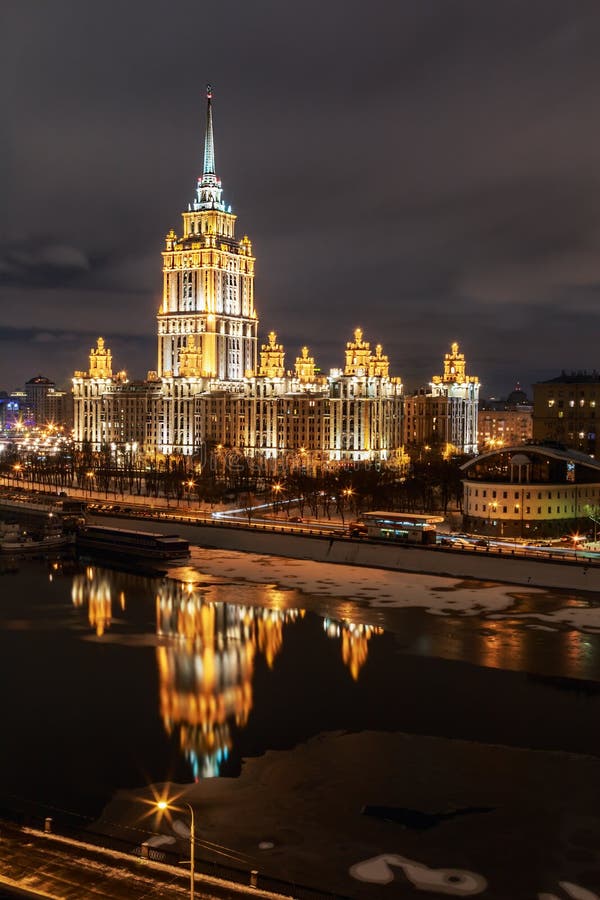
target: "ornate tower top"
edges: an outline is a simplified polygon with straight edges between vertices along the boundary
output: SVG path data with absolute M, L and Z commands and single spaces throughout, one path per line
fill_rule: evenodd
M 464 353 L 459 353 L 459 344 L 453 341 L 450 353 L 446 353 L 444 359 L 444 374 L 441 376 L 434 376 L 433 383 L 456 384 L 477 383 L 479 379 L 475 376 L 470 376 L 466 375 L 466 362 Z
M 110 349 L 105 348 L 104 338 L 100 337 L 97 340 L 97 347 L 90 350 L 89 361 L 89 378 L 112 378 L 112 355 Z
M 314 382 L 316 374 L 315 369 L 315 362 L 313 357 L 309 356 L 309 348 L 305 346 L 301 348 L 301 356 L 296 358 L 295 367 L 296 377 L 303 382 Z
M 203 173 L 198 179 L 196 191 L 196 198 L 190 206 L 190 210 L 196 211 L 203 210 L 217 210 L 223 212 L 227 210 L 221 198 L 222 194 L 221 181 L 216 177 L 215 166 L 214 141 L 212 107 L 212 88 L 209 83 L 206 94 L 207 102 Z
M 389 357 L 383 353 L 381 344 L 376 344 L 375 354 L 371 357 L 369 374 L 374 376 L 385 377 L 389 377 Z
M 364 341 L 362 329 L 356 328 L 354 332 L 354 341 L 347 342 L 345 354 L 346 358 L 344 373 L 346 375 L 356 375 L 360 376 L 368 374 L 371 354 L 369 343 Z
M 283 345 L 277 343 L 277 336 L 275 332 L 271 331 L 268 336 L 268 344 L 262 345 L 260 355 L 260 364 L 259 375 L 274 378 L 280 378 L 285 375 L 284 360 L 284 350 Z

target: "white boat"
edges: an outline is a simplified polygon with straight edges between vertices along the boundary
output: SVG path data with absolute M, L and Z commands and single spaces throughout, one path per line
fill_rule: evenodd
M 3 538 L 0 542 L 0 552 L 7 553 L 21 553 L 42 552 L 46 550 L 55 549 L 69 545 L 74 542 L 74 536 L 71 534 L 49 534 L 37 539 L 26 535 L 19 537 L 11 536 Z

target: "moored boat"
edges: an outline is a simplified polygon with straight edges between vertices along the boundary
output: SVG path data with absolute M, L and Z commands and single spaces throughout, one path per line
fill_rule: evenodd
M 28 535 L 14 536 L 8 537 L 0 541 L 0 551 L 6 553 L 30 553 L 37 552 L 64 547 L 74 542 L 74 536 L 71 534 L 49 534 L 39 538 L 35 538 Z
M 148 560 L 175 561 L 179 559 L 187 559 L 190 554 L 188 541 L 181 538 L 177 535 L 142 531 L 137 531 L 100 525 L 86 525 L 77 530 L 77 548 L 101 554 L 113 556 L 123 556 Z

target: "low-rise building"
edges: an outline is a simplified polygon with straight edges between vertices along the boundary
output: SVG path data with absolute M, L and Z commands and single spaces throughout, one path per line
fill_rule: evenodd
M 600 508 L 600 462 L 589 456 L 576 451 L 541 445 L 525 445 L 494 450 L 480 455 L 463 465 L 463 526 L 466 531 L 479 534 L 528 538 L 544 536 L 555 536 L 590 527 L 590 515 Z

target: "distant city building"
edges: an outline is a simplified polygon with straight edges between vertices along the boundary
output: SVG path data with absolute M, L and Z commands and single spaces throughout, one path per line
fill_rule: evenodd
M 194 200 L 183 214 L 183 236 L 168 232 L 163 255 L 163 295 L 158 314 L 158 368 L 143 382 L 130 382 L 125 372 L 113 373 L 112 355 L 101 337 L 90 353 L 88 370 L 76 372 L 73 379 L 74 435 L 77 445 L 88 443 L 94 451 L 111 446 L 118 455 L 127 445 L 146 455 L 197 454 L 214 447 L 231 448 L 268 461 L 298 453 L 310 466 L 358 461 L 381 461 L 402 458 L 402 381 L 389 375 L 389 362 L 380 344 L 373 349 L 358 328 L 346 346 L 344 367 L 322 376 L 305 346 L 291 371 L 285 369 L 283 348 L 272 331 L 258 358 L 257 345 L 258 318 L 254 304 L 254 260 L 250 239 L 235 240 L 235 216 L 222 199 L 221 183 L 215 173 L 212 108 L 212 93 L 207 91 L 207 116 L 203 174 L 198 180 Z
M 9 432 L 25 413 L 25 397 L 21 398 L 8 393 L 3 390 L 0 394 L 0 433 Z
M 43 375 L 37 375 L 25 383 L 25 402 L 28 418 L 32 420 L 32 424 L 43 425 L 49 423 L 60 424 L 72 427 L 73 418 L 72 405 L 72 393 L 56 389 L 55 383 Z
M 443 375 L 434 376 L 428 390 L 422 390 L 405 398 L 404 441 L 406 448 L 424 446 L 444 448 L 446 455 L 477 453 L 478 406 L 480 385 L 478 377 L 466 375 L 466 363 L 464 354 L 459 352 L 459 345 L 453 342 L 450 353 L 445 354 Z
M 533 437 L 533 406 L 518 383 L 515 389 L 504 399 L 489 398 L 480 400 L 478 419 L 478 444 L 481 451 L 507 446 L 513 446 L 528 443 Z
M 598 448 L 597 427 L 597 404 L 600 404 L 600 372 L 573 372 L 569 374 L 563 371 L 559 376 L 533 385 L 534 399 L 533 422 L 533 439 L 539 441 L 552 441 L 592 455 L 596 454 Z
M 577 528 L 590 529 L 589 511 L 600 507 L 600 462 L 580 452 L 539 445 L 527 445 L 494 450 L 480 455 L 463 465 L 463 528 L 474 533 L 524 537 L 559 535 Z

